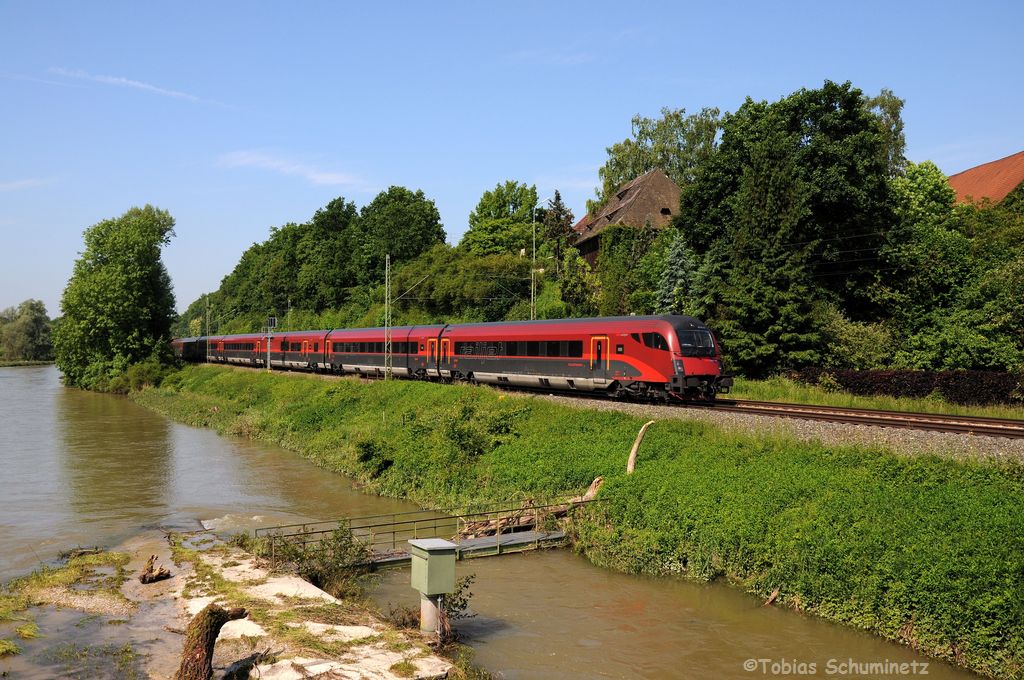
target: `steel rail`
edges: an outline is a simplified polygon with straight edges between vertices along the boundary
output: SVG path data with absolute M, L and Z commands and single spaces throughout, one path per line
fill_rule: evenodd
M 794 404 L 790 403 L 732 400 L 715 404 L 713 410 L 779 417 L 813 420 L 850 424 L 923 430 L 940 432 L 1009 438 L 1024 438 L 1024 421 L 998 418 L 935 414 Z

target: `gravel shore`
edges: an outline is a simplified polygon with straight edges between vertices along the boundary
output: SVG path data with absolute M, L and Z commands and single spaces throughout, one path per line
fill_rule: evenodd
M 638 417 L 657 420 L 669 418 L 709 422 L 736 433 L 788 437 L 803 441 L 817 441 L 827 445 L 854 445 L 873 448 L 883 448 L 905 455 L 934 454 L 961 459 L 975 459 L 1024 463 L 1024 439 L 1015 439 L 836 423 L 719 411 L 704 407 L 682 407 L 611 401 L 602 399 L 586 399 L 555 395 L 534 395 L 537 397 L 575 408 L 594 410 L 621 411 Z

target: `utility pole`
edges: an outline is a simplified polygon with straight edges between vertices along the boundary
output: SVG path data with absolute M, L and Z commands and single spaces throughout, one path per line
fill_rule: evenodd
M 209 347 L 210 325 L 210 310 L 208 294 L 205 295 L 206 309 L 206 335 L 207 339 L 206 350 L 206 362 L 209 363 Z
M 271 357 L 271 346 L 273 337 L 273 332 L 277 325 L 277 320 L 276 316 L 270 316 L 267 320 L 267 324 L 264 328 L 266 340 L 267 356 L 266 371 L 271 372 L 272 370 Z
M 531 274 L 531 301 L 530 305 L 531 313 L 530 319 L 535 321 L 536 313 L 536 218 L 536 205 L 534 205 L 532 212 L 532 251 Z
M 385 298 L 384 321 L 385 336 L 384 347 L 384 380 L 392 378 L 393 362 L 391 324 L 391 284 L 390 261 L 390 254 L 386 254 L 385 259 Z

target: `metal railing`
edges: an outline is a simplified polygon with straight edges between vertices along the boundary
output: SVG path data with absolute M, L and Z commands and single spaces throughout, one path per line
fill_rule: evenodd
M 253 537 L 268 540 L 271 561 L 275 563 L 278 544 L 300 545 L 305 546 L 322 540 L 340 529 L 349 531 L 352 536 L 372 549 L 375 561 L 405 554 L 409 551 L 408 540 L 428 538 L 445 538 L 459 546 L 468 538 L 481 538 L 473 532 L 495 537 L 496 551 L 501 552 L 500 537 L 516 532 L 535 531 L 538 547 L 541 540 L 540 530 L 555 519 L 567 515 L 576 509 L 598 500 L 538 505 L 507 506 L 469 512 L 445 513 L 434 511 L 417 511 L 357 517 L 331 521 L 309 522 L 256 528 Z

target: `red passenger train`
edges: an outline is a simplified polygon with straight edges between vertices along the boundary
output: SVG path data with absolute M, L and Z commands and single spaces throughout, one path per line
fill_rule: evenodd
M 713 400 L 716 394 L 727 392 L 733 379 L 723 373 L 720 348 L 711 331 L 699 320 L 686 316 L 663 315 L 392 327 L 392 375 L 409 378 L 464 381 L 535 389 L 603 393 L 617 397 Z M 271 335 L 245 334 L 174 339 L 175 354 L 184 360 L 280 368 L 379 376 L 385 373 L 385 328 L 279 332 Z

